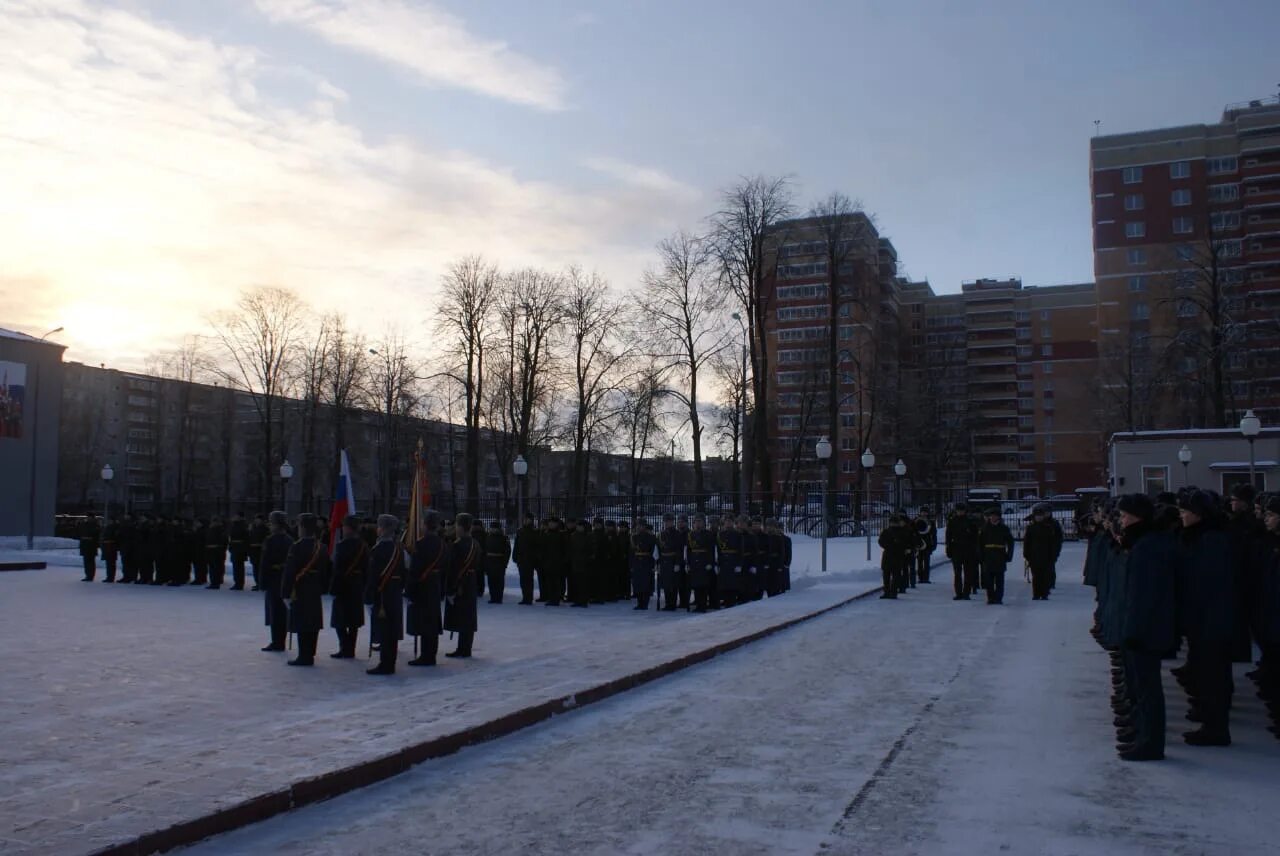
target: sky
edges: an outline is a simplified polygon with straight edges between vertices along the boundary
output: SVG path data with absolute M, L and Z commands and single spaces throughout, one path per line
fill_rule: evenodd
M 394 0 L 0 0 L 0 324 L 37 335 L 61 325 L 69 359 L 128 368 L 206 328 L 212 314 L 230 307 L 242 289 L 265 284 L 293 288 L 319 311 L 344 311 L 355 327 L 375 336 L 393 327 L 425 339 L 441 273 L 454 258 L 480 251 L 504 267 L 583 265 L 625 290 L 637 283 L 659 240 L 680 228 L 701 229 L 724 189 L 744 175 L 790 175 L 801 211 L 835 189 L 861 201 L 896 247 L 906 272 L 945 293 L 982 276 L 1021 276 L 1029 286 L 1091 279 L 1088 142 L 1098 119 L 1103 133 L 1217 120 L 1225 103 L 1276 94 L 1280 68 L 1274 61 L 1280 2 L 1131 2 L 797 2 L 637 0 L 486 2 Z

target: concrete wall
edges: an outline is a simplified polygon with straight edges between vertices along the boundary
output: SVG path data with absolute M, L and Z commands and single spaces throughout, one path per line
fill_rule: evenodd
M 58 436 L 63 377 L 62 346 L 19 336 L 15 337 L 0 330 L 0 363 L 16 363 L 25 365 L 25 385 L 20 437 L 0 437 L 0 536 L 27 535 L 33 522 L 35 536 L 53 534 L 58 466 Z M 33 459 L 35 482 L 34 518 L 32 514 L 31 492 Z
M 1140 432 L 1135 435 L 1115 435 L 1110 445 L 1110 464 L 1113 494 L 1142 492 L 1148 481 L 1144 474 L 1154 479 L 1167 467 L 1168 489 L 1175 491 L 1186 483 L 1224 493 L 1235 481 L 1248 482 L 1249 444 L 1237 430 L 1226 429 L 1218 431 Z M 1256 485 L 1269 491 L 1280 491 L 1280 428 L 1265 428 L 1254 444 Z M 1177 455 L 1184 443 L 1192 450 L 1192 460 L 1184 472 Z

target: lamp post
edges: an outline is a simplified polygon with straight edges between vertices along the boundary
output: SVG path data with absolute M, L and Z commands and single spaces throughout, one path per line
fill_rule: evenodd
M 734 320 L 738 321 L 742 328 L 741 361 L 741 377 L 742 385 L 740 399 L 740 411 L 738 421 L 739 453 L 738 463 L 740 484 L 739 497 L 739 513 L 746 513 L 749 477 L 746 468 L 746 432 L 747 368 L 747 330 L 741 316 L 737 311 L 730 315 Z
M 528 463 L 522 455 L 518 455 L 512 464 L 513 472 L 517 479 L 518 515 L 516 523 L 517 528 L 523 525 L 523 497 L 524 479 L 528 470 Z
M 287 488 L 290 480 L 294 474 L 294 469 L 286 458 L 279 469 L 279 474 L 282 481 L 281 501 L 282 509 L 287 515 Z
M 902 459 L 898 459 L 894 466 L 895 480 L 895 504 L 898 511 L 903 507 L 901 488 L 901 480 L 907 472 L 907 468 Z
M 1177 453 L 1177 457 L 1183 468 L 1184 472 L 1184 487 L 1189 486 L 1188 468 L 1193 456 L 1192 451 L 1187 444 L 1184 443 Z
M 110 489 L 114 474 L 113 469 L 109 463 L 101 469 L 101 477 L 104 482 L 104 521 L 110 521 Z
M 830 522 L 829 518 L 828 499 L 825 482 L 822 493 L 821 562 L 821 572 L 825 573 L 827 569 L 827 534 Z M 825 465 L 832 455 L 832 445 L 827 437 L 823 436 L 817 443 L 815 449 L 817 458 Z
M 1249 474 L 1251 487 L 1255 486 L 1255 455 L 1254 444 L 1261 431 L 1261 422 L 1251 409 L 1246 411 L 1245 415 L 1241 418 L 1239 427 L 1241 432 L 1248 441 L 1249 445 Z
M 870 480 L 871 471 L 875 463 L 875 456 L 868 447 L 861 456 L 861 463 L 864 470 L 864 491 L 865 495 L 864 510 L 864 524 L 866 528 L 866 557 L 869 562 L 871 557 L 870 499 L 871 495 Z

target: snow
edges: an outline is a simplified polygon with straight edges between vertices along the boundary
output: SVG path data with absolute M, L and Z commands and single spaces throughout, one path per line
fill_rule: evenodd
M 33 550 L 27 551 L 27 536 L 0 536 L 0 552 L 7 551 L 22 551 L 20 560 L 39 560 L 47 557 L 35 555 L 35 551 L 55 551 L 54 559 L 66 559 L 67 555 L 61 552 L 67 550 L 78 550 L 79 542 L 75 539 L 46 536 L 38 536 L 33 539 Z M 78 551 L 71 559 L 78 561 Z
M 1194 749 L 1178 740 L 1185 697 L 1168 679 L 1170 743 L 1166 762 L 1129 765 L 1115 758 L 1108 695 L 1108 659 L 1087 634 L 1093 592 L 1074 580 L 1084 546 L 1071 543 L 1064 551 L 1058 590 L 1048 602 L 1031 602 L 1028 586 L 1010 577 L 1005 606 L 951 601 L 947 584 L 921 587 L 897 601 L 863 600 L 705 664 L 547 723 L 418 767 L 397 778 L 190 847 L 194 854 L 431 852 L 435 853 L 768 854 L 861 853 L 1169 854 L 1274 852 L 1280 828 L 1274 795 L 1280 743 L 1262 731 L 1261 706 L 1240 671 L 1231 749 Z M 373 731 L 386 721 L 371 715 L 351 729 Z
M 840 603 L 879 585 L 879 570 L 865 562 L 865 541 L 831 540 L 826 578 L 817 571 L 818 541 L 798 538 L 795 589 L 784 596 L 705 615 L 633 611 L 627 603 L 581 609 L 518 606 L 514 574 L 509 579 L 506 605 L 482 605 L 475 659 L 422 670 L 403 666 L 413 646 L 402 652 L 399 673 L 385 680 L 366 676 L 367 660 L 335 661 L 326 656 L 337 649 L 332 632 L 322 633 L 317 668 L 294 670 L 283 665 L 287 655 L 259 652 L 267 640 L 260 593 L 81 582 L 80 558 L 74 550 L 0 550 L 0 560 L 42 558 L 50 563 L 46 571 L 0 575 L 0 639 L 5 645 L 0 720 L 0 851 L 84 853 L 216 811 L 317 775 L 389 754 L 411 744 L 468 729 L 545 701 L 561 698 Z

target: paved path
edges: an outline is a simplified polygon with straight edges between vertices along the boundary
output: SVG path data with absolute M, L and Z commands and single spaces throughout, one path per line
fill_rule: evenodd
M 1092 592 L 1073 582 L 1081 551 L 1074 544 L 1064 553 L 1060 589 L 1048 603 L 1030 602 L 1028 589 L 1012 572 L 1006 606 L 953 602 L 946 584 L 922 588 L 895 602 L 863 600 L 759 643 L 577 713 L 416 768 L 401 777 L 202 843 L 194 853 L 371 853 L 376 852 L 602 854 L 1026 853 L 1079 854 L 1272 853 L 1280 832 L 1275 800 L 1280 744 L 1263 731 L 1257 699 L 1241 699 L 1235 746 L 1226 750 L 1191 749 L 1177 742 L 1182 701 L 1171 689 L 1169 762 L 1132 766 L 1114 758 L 1107 695 L 1107 660 L 1087 634 Z
M 135 838 L 287 787 L 298 781 L 389 754 L 409 745 L 462 731 L 547 700 L 566 696 L 830 606 L 878 585 L 879 572 L 851 572 L 771 600 L 708 615 L 633 612 L 627 604 L 577 609 L 516 606 L 510 592 L 504 606 L 482 605 L 475 659 L 426 670 L 406 668 L 389 680 L 365 676 L 366 660 L 332 661 L 327 655 L 336 649 L 332 632 L 323 633 L 316 669 L 289 669 L 284 655 L 259 652 L 266 639 L 259 593 L 78 582 L 80 572 L 65 562 L 46 571 L 0 575 L 0 641 L 6 649 L 0 680 L 0 852 L 82 853 Z

